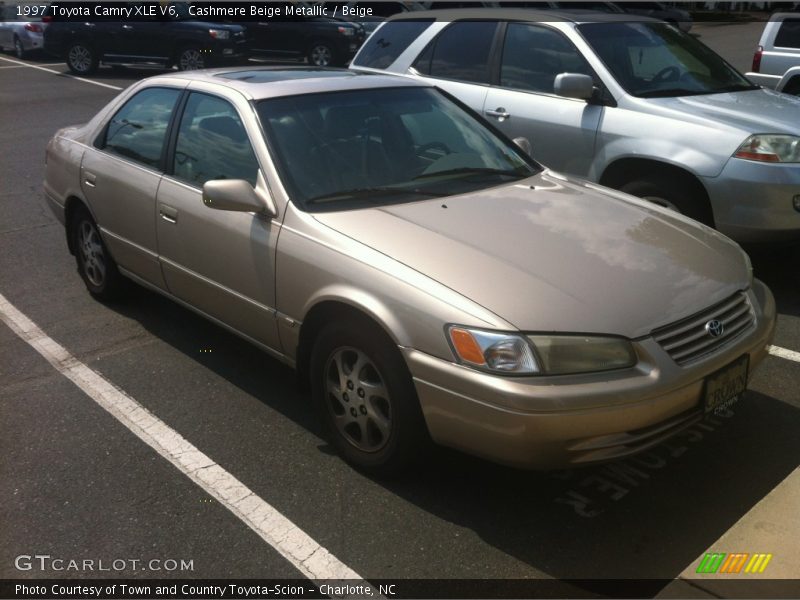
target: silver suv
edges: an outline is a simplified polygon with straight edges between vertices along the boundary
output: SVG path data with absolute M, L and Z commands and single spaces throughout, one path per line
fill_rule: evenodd
M 579 176 L 645 198 L 713 226 L 740 242 L 800 238 L 800 99 L 757 87 L 702 43 L 672 25 L 639 16 L 635 23 L 627 15 L 510 9 L 434 11 L 395 17 L 378 29 L 353 59 L 352 69 L 392 72 L 433 83 L 487 118 L 508 136 L 534 140 L 533 155 L 552 169 Z
M 753 58 L 752 71 L 747 73 L 747 77 L 752 81 L 758 84 L 794 95 L 800 95 L 800 13 L 780 13 L 772 16 L 766 25 Z

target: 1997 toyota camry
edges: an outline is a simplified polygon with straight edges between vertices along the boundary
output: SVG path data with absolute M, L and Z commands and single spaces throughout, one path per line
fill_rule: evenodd
M 753 278 L 748 258 L 735 243 L 705 226 L 636 198 L 544 170 L 512 142 L 456 101 L 424 83 L 389 76 L 300 68 L 221 70 L 157 76 L 132 85 L 87 124 L 60 130 L 47 146 L 45 191 L 51 207 L 66 227 L 68 244 L 89 291 L 102 301 L 120 295 L 124 277 L 159 291 L 240 335 L 296 369 L 307 380 L 335 447 L 354 465 L 376 471 L 396 470 L 418 456 L 429 440 L 503 463 L 526 467 L 576 465 L 630 455 L 655 444 L 741 396 L 753 368 L 763 359 L 774 329 L 775 305 L 769 289 Z

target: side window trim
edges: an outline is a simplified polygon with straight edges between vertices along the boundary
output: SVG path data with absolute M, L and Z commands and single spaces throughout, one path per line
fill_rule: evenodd
M 505 27 L 505 22 L 494 19 L 463 19 L 451 22 L 448 26 L 441 30 L 423 49 L 417 56 L 410 67 L 423 76 L 444 81 L 451 81 L 484 86 L 491 86 L 495 76 L 495 68 L 499 79 L 499 65 L 497 55 L 498 44 L 502 42 L 501 29 L 504 35 Z M 462 23 L 468 23 L 471 22 L 495 22 L 495 29 L 489 51 L 489 61 L 487 65 L 488 71 L 488 82 L 480 82 L 458 79 L 449 78 L 435 75 L 430 72 L 437 45 L 441 37 L 452 28 Z M 417 61 L 428 51 L 431 51 L 430 63 L 426 72 L 419 72 L 416 68 Z
M 255 150 L 250 134 L 245 125 L 245 121 L 239 110 L 229 99 L 212 92 L 184 89 L 183 94 L 176 105 L 172 121 L 170 123 L 168 133 L 168 142 L 165 146 L 163 174 L 173 180 L 193 189 L 202 191 L 202 186 L 198 186 L 174 175 L 175 155 L 180 127 L 186 107 L 192 94 L 204 95 L 218 100 L 227 103 L 236 114 L 247 137 L 247 141 L 257 164 L 256 181 L 259 175 L 264 179 L 264 169 Z
M 516 88 L 502 85 L 501 76 L 506 37 L 509 23 L 520 23 L 524 25 L 546 29 L 562 37 L 575 51 L 583 60 L 595 83 L 597 101 L 592 100 L 588 103 L 597 103 L 611 107 L 616 107 L 617 103 L 610 94 L 602 80 L 581 51 L 569 37 L 559 30 L 541 22 L 534 23 L 525 21 L 510 20 L 503 23 L 503 34 L 499 44 L 499 49 L 493 45 L 492 51 L 496 53 L 496 77 L 491 85 L 506 90 L 522 93 L 555 98 L 563 100 L 571 100 L 577 102 L 586 103 L 586 100 L 573 99 L 542 91 Z
M 162 85 L 163 86 L 147 86 L 136 92 L 121 105 L 108 119 L 96 136 L 92 144 L 95 149 L 113 157 L 134 164 L 143 169 L 160 174 L 166 174 L 166 158 L 172 130 L 176 122 L 176 115 L 181 111 L 187 95 L 185 88 Z M 165 141 L 162 145 L 161 155 L 156 166 L 143 164 L 130 158 L 113 153 L 106 150 L 106 138 L 109 126 L 119 112 L 134 98 L 140 93 L 151 89 L 161 89 L 178 91 L 179 95 L 176 101 L 175 106 L 168 122 L 165 134 Z

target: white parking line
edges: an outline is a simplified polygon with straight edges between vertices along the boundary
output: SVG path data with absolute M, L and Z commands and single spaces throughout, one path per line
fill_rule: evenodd
M 110 89 L 117 90 L 125 89 L 121 87 L 103 83 L 69 74 L 62 73 L 58 71 L 41 66 L 35 65 L 12 59 L 4 57 L 0 57 L 0 60 L 16 64 L 17 65 L 39 70 L 91 84 Z
M 12 69 L 23 68 L 31 66 L 32 65 L 26 64 L 22 65 L 12 65 L 0 66 L 0 69 Z M 52 63 L 50 64 L 45 64 L 37 65 L 42 67 L 55 66 L 62 64 L 63 63 Z
M 364 580 L 362 578 L 269 504 L 131 397 L 73 356 L 62 346 L 49 337 L 33 322 L 10 303 L 0 293 L 0 319 L 8 325 L 12 331 L 42 355 L 56 370 L 74 383 L 87 395 L 132 432 L 223 505 L 283 556 L 307 578 L 320 580 Z
M 768 352 L 773 355 L 782 358 L 796 362 L 800 363 L 800 352 L 789 350 L 781 347 L 775 346 L 768 346 Z

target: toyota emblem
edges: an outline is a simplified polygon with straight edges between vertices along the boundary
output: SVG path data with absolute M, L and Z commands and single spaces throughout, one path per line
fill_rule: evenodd
M 724 331 L 724 327 L 722 322 L 718 320 L 714 319 L 706 323 L 705 327 L 705 331 L 712 337 L 716 338 L 722 335 Z

